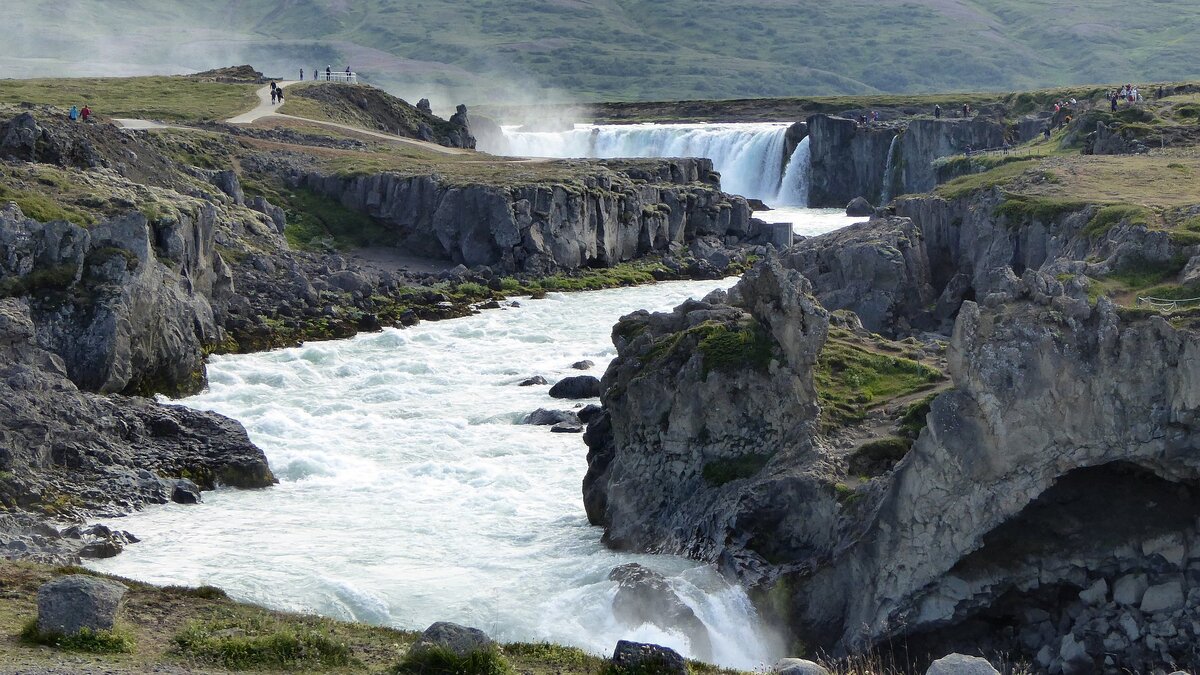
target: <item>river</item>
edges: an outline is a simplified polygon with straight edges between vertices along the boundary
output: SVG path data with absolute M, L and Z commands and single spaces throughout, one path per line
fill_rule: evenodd
M 219 586 L 236 599 L 275 608 L 414 629 L 442 619 L 481 627 L 502 641 L 554 641 L 609 654 L 618 638 L 662 643 L 692 654 L 686 638 L 648 626 L 620 626 L 610 608 L 616 585 L 606 579 L 613 566 L 636 560 L 662 573 L 710 629 L 715 662 L 749 669 L 780 656 L 744 592 L 707 567 L 678 557 L 618 554 L 604 548 L 583 514 L 580 486 L 587 451 L 580 437 L 516 423 L 535 408 L 571 408 L 573 403 L 549 399 L 547 387 L 517 387 L 526 376 L 541 375 L 552 381 L 577 373 L 570 364 L 591 359 L 599 376 L 612 356 L 611 327 L 621 315 L 640 308 L 664 310 L 734 281 L 717 282 L 677 282 L 521 301 L 522 307 L 488 311 L 475 316 L 266 353 L 212 358 L 209 390 L 182 403 L 238 418 L 265 452 L 281 483 L 261 491 L 223 490 L 205 494 L 201 505 L 154 508 L 109 523 L 143 538 L 117 558 L 89 563 L 94 569 L 156 583 Z

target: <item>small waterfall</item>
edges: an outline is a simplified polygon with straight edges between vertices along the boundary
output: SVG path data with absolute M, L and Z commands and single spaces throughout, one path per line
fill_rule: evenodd
M 727 192 L 770 202 L 777 198 L 784 177 L 780 159 L 785 151 L 787 124 L 639 124 L 635 125 L 578 125 L 573 130 L 561 132 L 524 132 L 509 128 L 504 129 L 506 148 L 491 148 L 485 143 L 480 149 L 514 156 L 568 158 L 675 157 L 704 157 L 712 160 L 715 168 L 722 176 L 722 188 Z
M 779 206 L 789 206 L 807 208 L 809 193 L 811 173 L 811 159 L 810 138 L 806 136 L 796 148 L 790 158 L 783 176 L 779 191 L 774 203 Z
M 899 133 L 892 138 L 887 156 L 879 206 L 885 206 L 890 202 L 893 184 L 895 167 L 895 157 L 900 137 Z

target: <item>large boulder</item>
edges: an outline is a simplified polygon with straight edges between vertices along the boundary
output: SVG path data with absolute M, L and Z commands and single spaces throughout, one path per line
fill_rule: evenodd
M 648 675 L 687 675 L 688 671 L 686 662 L 682 656 L 672 649 L 658 645 L 634 642 L 622 640 L 617 643 L 611 662 L 620 672 L 637 673 Z
M 481 630 L 449 622 L 436 622 L 428 627 L 410 649 L 410 653 L 419 653 L 434 648 L 439 648 L 447 650 L 461 657 L 466 657 L 473 653 L 490 649 L 495 645 L 494 641 L 485 633 Z
M 868 200 L 860 196 L 849 202 L 845 210 L 846 215 L 852 217 L 868 217 L 874 214 L 874 206 Z
M 37 629 L 44 634 L 74 635 L 85 629 L 91 631 L 111 630 L 128 588 L 121 584 L 85 575 L 71 575 L 53 580 L 42 585 L 37 593 L 38 615 Z
M 711 641 L 708 629 L 695 613 L 678 595 L 671 587 L 665 577 L 635 562 L 614 568 L 609 575 L 609 579 L 618 583 L 618 589 L 613 601 L 614 615 L 633 629 L 648 622 L 666 631 L 680 632 L 687 637 L 694 656 L 702 660 L 712 659 Z
M 784 658 L 775 663 L 770 670 L 777 675 L 831 675 L 829 670 L 823 666 L 810 660 L 795 658 Z
M 562 379 L 552 387 L 549 394 L 552 398 L 561 399 L 579 399 L 594 398 L 600 396 L 601 390 L 601 383 L 599 379 L 593 376 L 575 376 Z
M 927 670 L 925 675 L 1001 675 L 986 659 L 955 653 L 946 656 L 933 662 Z
M 578 417 L 574 412 L 558 410 L 538 409 L 524 417 L 522 423 L 527 425 L 544 426 L 553 426 L 562 423 L 566 423 L 579 425 L 580 421 Z

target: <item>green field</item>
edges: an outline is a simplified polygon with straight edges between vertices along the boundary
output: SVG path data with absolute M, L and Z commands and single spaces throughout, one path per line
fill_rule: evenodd
M 50 105 L 64 108 L 89 106 L 99 116 L 174 121 L 223 120 L 253 108 L 257 103 L 255 92 L 259 85 L 223 84 L 181 77 L 144 77 L 140 78 L 87 78 L 20 80 L 0 80 L 0 103 Z
M 793 2 L 774 0 L 477 0 L 467 3 L 438 0 L 252 0 L 193 3 L 171 0 L 150 4 L 124 0 L 72 4 L 65 22 L 56 2 L 37 0 L 10 7 L 0 37 L 13 32 L 0 63 L 8 72 L 35 74 L 38 68 L 97 68 L 73 55 L 94 52 L 131 66 L 199 69 L 250 61 L 272 74 L 293 77 L 299 68 L 350 63 L 373 81 L 408 95 L 424 93 L 473 103 L 546 100 L 545 87 L 570 100 L 666 100 L 886 92 L 1007 91 L 1073 83 L 1178 80 L 1200 75 L 1200 5 L 1189 0 L 1036 2 L 1032 0 L 976 0 Z

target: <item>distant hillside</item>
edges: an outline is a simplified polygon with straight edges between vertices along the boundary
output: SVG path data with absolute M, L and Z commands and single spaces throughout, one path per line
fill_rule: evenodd
M 351 65 L 373 81 L 411 99 L 427 94 L 440 102 L 541 101 L 554 89 L 560 98 L 582 100 L 663 100 L 854 93 L 1025 89 L 1074 83 L 1189 79 L 1200 74 L 1200 4 L 1190 0 L 1066 0 L 1052 3 L 1041 0 L 820 0 L 470 0 L 214 0 L 207 2 L 115 0 L 32 0 L 7 7 L 0 29 L 0 67 L 15 76 L 124 74 L 187 71 L 245 62 L 291 78 L 302 68 Z

